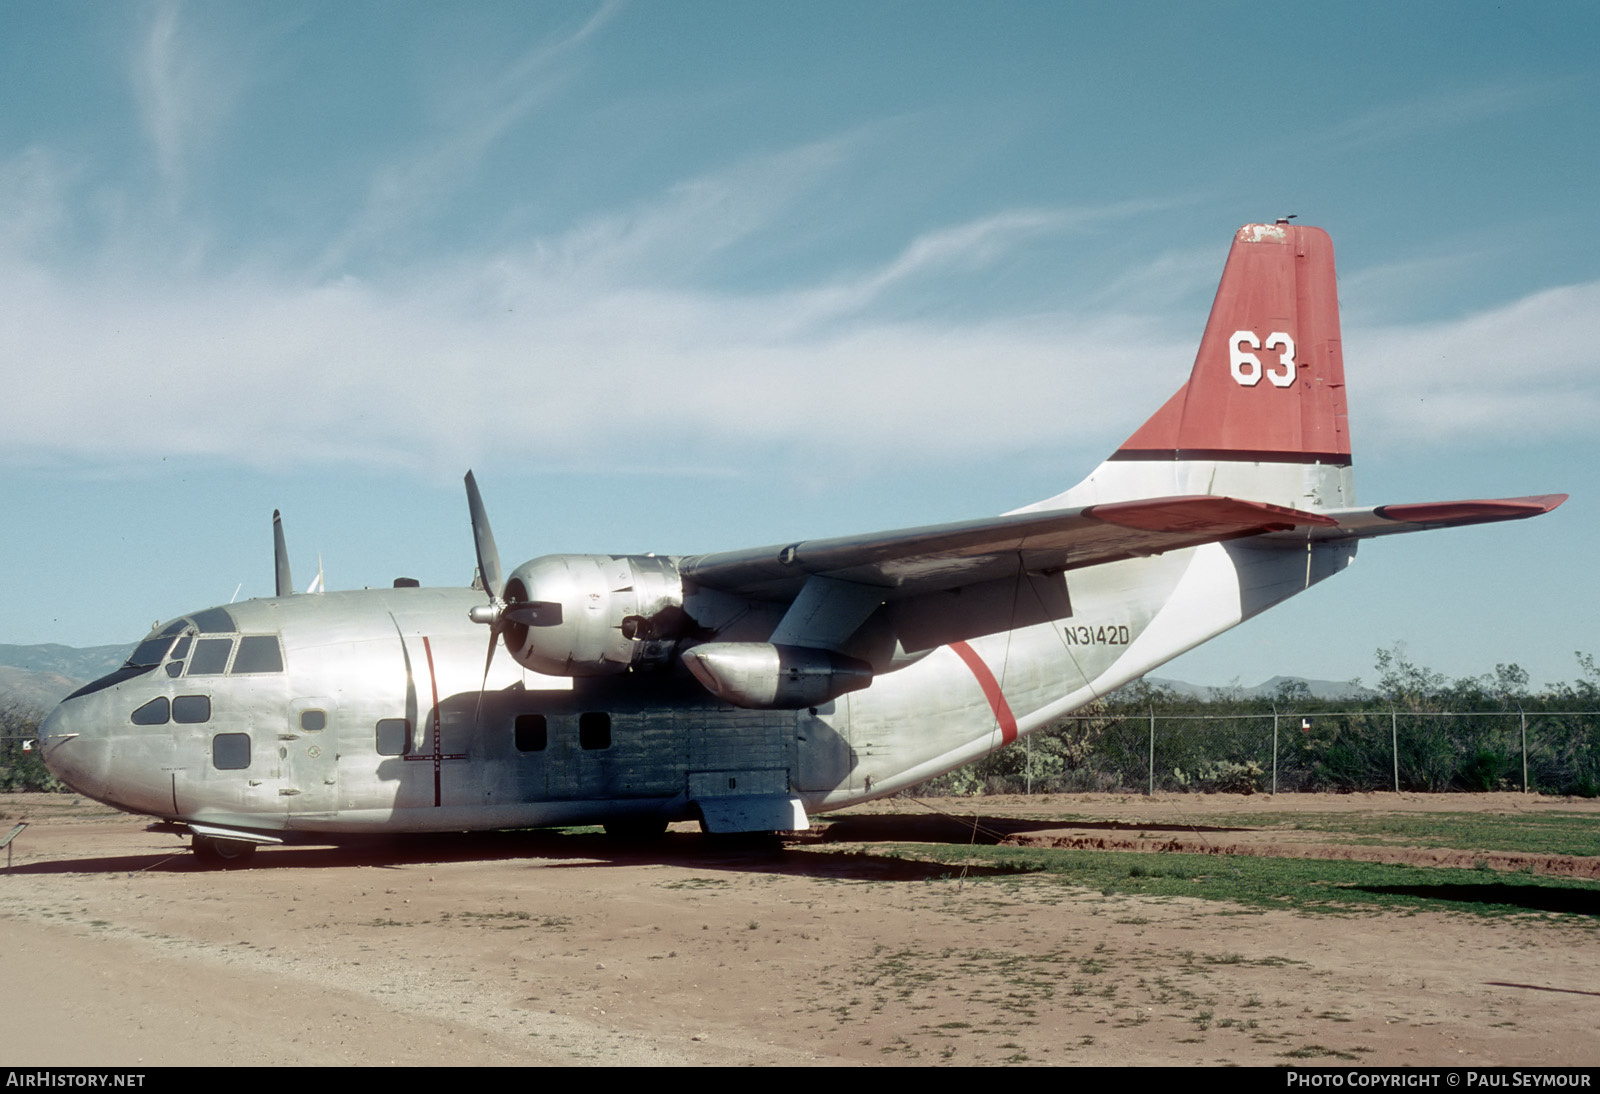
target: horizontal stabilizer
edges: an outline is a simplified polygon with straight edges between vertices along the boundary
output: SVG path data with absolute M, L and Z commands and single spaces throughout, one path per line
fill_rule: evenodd
M 1567 500 L 1567 494 L 1551 494 L 1502 499 L 1484 499 L 1390 505 L 1327 511 L 1326 515 L 1336 522 L 1335 527 L 1319 527 L 1310 532 L 1311 538 L 1324 541 L 1357 539 L 1441 528 L 1524 519 L 1550 512 Z

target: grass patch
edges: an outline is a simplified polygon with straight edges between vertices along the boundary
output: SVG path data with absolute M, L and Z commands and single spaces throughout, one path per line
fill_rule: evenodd
M 1276 813 L 1242 810 L 1238 812 L 1209 813 L 1193 819 L 1202 828 L 1224 826 L 1315 832 L 1336 843 L 1591 856 L 1600 855 L 1600 833 L 1593 813 L 1542 811 L 1536 814 L 1494 814 L 1452 811 L 1384 814 L 1314 812 Z M 1170 812 L 1152 804 L 1152 813 L 1142 821 L 1119 822 L 1119 827 L 1133 833 L 1141 828 L 1168 831 L 1186 818 L 1180 805 L 1173 805 Z M 1089 814 L 1029 815 L 1030 820 L 1104 824 L 1104 818 Z
M 1600 926 L 1600 887 L 1590 882 L 1523 874 L 1501 875 L 1470 870 L 1328 860 L 1167 854 L 991 846 L 914 845 L 901 851 L 934 863 L 977 862 L 998 872 L 991 883 L 1005 884 L 1008 875 L 1043 874 L 1105 895 L 1184 896 L 1264 908 L 1291 908 L 1306 912 L 1456 910 L 1486 917 L 1530 913 L 1558 915 L 1584 925 Z
M 1593 814 L 1554 812 L 1531 815 L 1507 815 L 1455 812 L 1374 815 L 1360 814 L 1298 814 L 1292 819 L 1295 829 L 1313 830 L 1331 837 L 1344 834 L 1352 843 L 1453 849 L 1589 856 L 1600 855 L 1600 835 Z M 1244 814 L 1225 818 L 1228 822 L 1269 828 L 1283 826 L 1287 820 L 1281 815 Z

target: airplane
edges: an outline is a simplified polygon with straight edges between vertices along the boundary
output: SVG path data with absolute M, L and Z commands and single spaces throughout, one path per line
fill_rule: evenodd
M 42 724 L 38 737 L 48 768 L 74 791 L 189 834 L 193 851 L 211 865 L 242 866 L 260 845 L 339 842 L 355 835 L 590 825 L 640 838 L 693 819 L 709 834 L 804 830 L 809 816 L 897 793 L 1012 743 L 1345 568 L 1366 537 L 1539 516 L 1567 495 L 1360 507 L 1355 504 L 1332 242 L 1323 230 L 1281 220 L 1238 229 L 1188 381 L 1080 484 L 1000 517 L 690 556 L 550 554 L 505 574 L 474 475 L 465 478 L 479 575 L 472 587 L 294 592 L 281 523 L 274 513 L 276 596 L 197 610 L 154 628 L 119 669 L 71 694 Z

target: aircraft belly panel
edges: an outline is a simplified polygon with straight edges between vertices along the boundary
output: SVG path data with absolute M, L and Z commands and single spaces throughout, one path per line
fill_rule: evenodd
M 717 707 L 679 712 L 678 721 L 687 727 L 688 754 L 687 793 L 691 799 L 749 795 L 787 795 L 791 787 L 797 748 L 794 712 Z

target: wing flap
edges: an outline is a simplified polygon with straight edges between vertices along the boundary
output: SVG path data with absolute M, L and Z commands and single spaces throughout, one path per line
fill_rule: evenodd
M 1056 572 L 1263 533 L 1334 526 L 1332 518 L 1285 507 L 1219 496 L 1193 495 L 1099 504 L 1081 508 L 1017 514 L 989 519 L 689 557 L 680 562 L 681 575 L 700 586 L 763 599 L 780 600 L 794 597 L 812 574 L 885 589 L 885 601 L 1015 574 L 1019 557 L 1028 572 Z

